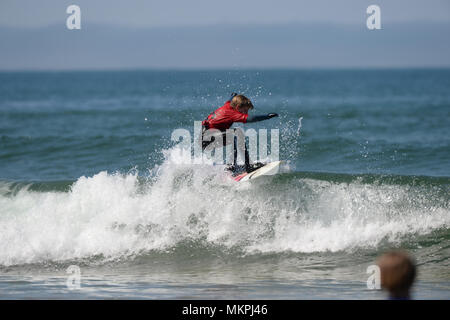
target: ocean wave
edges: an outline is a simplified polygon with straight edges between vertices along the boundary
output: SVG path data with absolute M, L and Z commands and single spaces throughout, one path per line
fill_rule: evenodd
M 136 172 L 124 173 L 108 173 L 104 171 L 90 177 L 83 176 L 74 181 L 34 182 L 0 182 L 0 265 L 6 266 L 47 261 L 64 261 L 97 257 L 108 259 L 131 257 L 183 247 L 188 243 L 196 243 L 199 251 L 209 247 L 237 250 L 244 254 L 334 252 L 373 249 L 388 243 L 393 244 L 407 240 L 414 242 L 433 232 L 447 232 L 450 221 L 448 185 L 449 177 L 423 177 L 290 172 L 245 183 L 237 183 L 230 179 L 221 166 L 195 165 L 174 165 L 170 157 L 144 177 Z

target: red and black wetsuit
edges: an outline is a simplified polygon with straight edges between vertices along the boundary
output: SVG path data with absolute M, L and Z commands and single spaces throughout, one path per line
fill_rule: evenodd
M 217 129 L 224 132 L 231 127 L 234 122 L 239 122 L 246 123 L 247 121 L 248 115 L 240 112 L 234 109 L 231 105 L 231 101 L 227 101 L 224 105 L 213 112 L 201 123 L 207 129 L 205 130 L 212 129 Z
M 209 129 L 216 129 L 223 132 L 224 144 L 225 146 L 225 131 L 231 127 L 234 122 L 248 123 L 252 122 L 256 122 L 269 119 L 273 117 L 278 116 L 276 113 L 272 113 L 265 115 L 258 115 L 250 116 L 247 114 L 242 113 L 238 111 L 231 106 L 231 99 L 237 94 L 233 94 L 229 100 L 221 107 L 216 110 L 209 115 L 202 123 L 203 128 L 202 133 L 202 141 L 203 139 L 203 134 Z M 211 141 L 203 141 L 202 144 L 203 149 L 212 142 L 215 140 L 212 137 Z

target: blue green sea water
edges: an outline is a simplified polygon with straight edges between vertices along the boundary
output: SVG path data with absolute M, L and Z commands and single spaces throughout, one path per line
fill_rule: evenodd
M 450 129 L 450 69 L 362 69 L 358 70 L 249 70 L 159 71 L 0 72 L 0 299 L 45 298 L 250 299 L 385 299 L 385 292 L 367 289 L 367 267 L 375 263 L 377 257 L 388 249 L 405 249 L 416 259 L 419 272 L 412 296 L 418 299 L 450 299 Z M 264 122 L 243 125 L 247 129 L 280 129 L 280 158 L 287 161 L 280 174 L 240 184 L 228 179 L 221 166 L 177 164 L 172 161 L 178 147 L 170 137 L 175 128 L 184 128 L 193 132 L 193 124 L 224 103 L 232 92 L 240 92 L 251 98 L 255 106 L 253 113 L 277 112 L 281 116 Z M 81 289 L 68 291 L 66 270 L 72 264 L 81 269 Z

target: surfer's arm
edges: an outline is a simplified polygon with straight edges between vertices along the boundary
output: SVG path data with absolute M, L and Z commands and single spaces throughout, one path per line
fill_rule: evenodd
M 279 115 L 275 113 L 270 113 L 266 115 L 249 115 L 246 122 L 248 123 L 261 121 L 266 120 L 271 118 L 276 117 Z

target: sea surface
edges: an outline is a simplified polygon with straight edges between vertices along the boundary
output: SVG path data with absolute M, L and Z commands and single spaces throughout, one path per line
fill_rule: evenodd
M 426 69 L 362 70 L 269 70 L 21 72 L 0 73 L 0 299 L 302 299 L 386 299 L 386 292 L 369 289 L 367 268 L 375 263 L 378 256 L 390 249 L 404 249 L 414 257 L 418 267 L 418 277 L 413 289 L 414 299 L 450 299 L 450 70 Z M 199 121 L 225 102 L 232 92 L 244 93 L 255 103 L 253 114 L 276 112 L 281 116 L 263 122 L 243 125 L 245 129 L 279 129 L 279 157 L 285 161 L 280 174 L 241 184 L 231 180 L 221 165 L 179 162 L 181 148 L 170 138 L 175 129 L 187 129 L 194 136 L 194 121 Z

